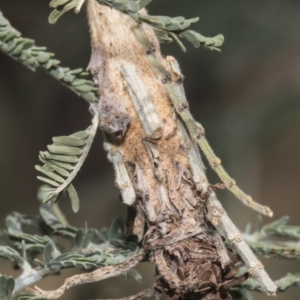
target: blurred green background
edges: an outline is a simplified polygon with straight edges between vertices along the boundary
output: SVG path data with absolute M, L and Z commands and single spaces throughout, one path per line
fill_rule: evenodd
M 185 86 L 192 113 L 204 125 L 210 143 L 221 158 L 225 167 L 242 188 L 252 195 L 254 199 L 271 207 L 274 211 L 275 219 L 288 214 L 291 218 L 291 224 L 300 224 L 300 72 L 300 2 L 292 0 L 253 1 L 181 0 L 156 0 L 148 6 L 150 13 L 174 16 L 181 15 L 188 17 L 201 16 L 200 22 L 192 27 L 208 37 L 222 32 L 225 36 L 225 42 L 220 53 L 197 49 L 187 43 L 188 52 L 184 55 L 176 44 L 162 46 L 163 54 L 177 57 L 185 76 Z M 45 149 L 53 136 L 70 134 L 88 127 L 91 117 L 86 103 L 54 80 L 42 70 L 33 73 L 0 52 L 0 228 L 4 226 L 4 219 L 7 213 L 16 210 L 23 213 L 34 214 L 38 212 L 36 193 L 39 183 L 33 166 L 38 163 L 38 152 Z M 89 62 L 90 50 L 89 33 L 84 9 L 79 15 L 68 13 L 54 25 L 49 25 L 47 19 L 50 12 L 48 0 L 10 1 L 0 0 L 0 10 L 23 35 L 36 40 L 36 45 L 45 46 L 59 58 L 64 66 L 85 68 Z M 85 165 L 74 182 L 82 201 L 80 213 L 73 215 L 67 198 L 60 202 L 63 210 L 72 225 L 81 227 L 87 219 L 90 226 L 100 228 L 109 224 L 115 216 L 126 216 L 126 208 L 119 201 L 112 170 L 102 146 L 102 137 L 99 132 Z M 132 280 L 127 284 L 123 277 L 69 290 L 61 299 L 82 300 L 96 298 L 117 298 L 135 293 L 153 282 L 153 266 L 146 265 L 139 268 L 144 278 L 144 283 L 140 285 Z M 225 190 L 218 195 L 237 226 L 243 229 L 247 222 L 256 223 L 257 217 L 255 213 L 244 207 Z M 272 278 L 277 279 L 289 272 L 300 272 L 300 263 L 263 259 L 264 263 Z M 61 276 L 49 277 L 38 286 L 49 289 L 57 288 L 66 276 L 75 272 L 66 270 Z M 278 300 L 294 300 L 300 298 L 300 288 L 295 288 L 277 296 Z M 10 263 L 0 260 L 0 273 L 16 275 L 16 271 L 12 271 Z M 218 182 L 217 178 L 209 169 L 208 173 L 212 182 Z M 265 295 L 253 294 L 253 299 L 267 299 Z

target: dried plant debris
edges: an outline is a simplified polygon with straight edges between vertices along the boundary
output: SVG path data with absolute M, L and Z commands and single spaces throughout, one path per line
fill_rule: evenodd
M 37 176 L 38 179 L 52 186 L 48 191 L 47 195 L 44 200 L 46 202 L 52 200 L 52 199 L 56 201 L 59 196 L 66 190 L 71 200 L 73 212 L 78 212 L 79 208 L 79 199 L 75 189 L 71 183 L 79 171 L 86 158 L 97 130 L 99 119 L 98 113 L 96 113 L 93 119 L 93 125 L 84 131 L 77 132 L 69 136 L 53 137 L 53 144 L 48 145 L 48 151 L 40 152 L 39 160 L 45 164 L 42 166 L 35 166 L 36 170 L 42 173 L 45 176 Z
M 165 247 L 164 250 L 156 250 L 155 255 L 156 264 L 159 274 L 163 277 L 158 281 L 157 286 L 163 290 L 173 299 L 209 299 L 214 300 L 225 299 L 229 299 L 228 288 L 240 284 L 245 281 L 248 277 L 247 273 L 237 276 L 240 268 L 236 267 L 241 261 L 235 257 L 231 259 L 226 267 L 221 267 L 220 258 L 215 243 L 207 237 L 201 239 L 193 238 L 177 243 L 173 246 Z

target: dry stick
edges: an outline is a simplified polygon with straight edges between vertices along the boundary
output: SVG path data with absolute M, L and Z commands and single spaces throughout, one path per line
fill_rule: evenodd
M 218 200 L 215 193 L 212 190 L 210 196 L 207 202 L 207 206 L 208 212 L 207 217 L 214 226 L 220 228 L 222 232 L 224 232 L 229 242 L 233 244 L 244 262 L 249 269 L 249 273 L 259 284 L 264 292 L 274 297 L 276 293 L 276 286 L 264 269 L 262 264 L 256 257 L 248 245 L 243 239 L 240 233 L 226 213 L 221 204 Z M 193 162 L 194 166 L 191 171 L 197 170 L 196 176 L 202 184 L 203 192 L 205 192 L 210 188 L 206 177 L 204 167 L 199 155 L 196 160 L 195 149 L 191 148 L 189 155 L 191 161 Z M 186 135 L 188 133 L 183 124 L 179 127 L 182 135 Z
M 229 242 L 233 244 L 244 262 L 249 269 L 248 271 L 251 276 L 258 282 L 264 292 L 271 296 L 276 296 L 276 287 L 274 283 L 264 269 L 263 265 L 261 263 L 256 257 L 248 245 L 244 240 L 242 236 L 234 224 L 228 216 L 221 204 L 218 200 L 214 192 L 212 192 L 208 200 L 207 208 L 209 212 L 207 216 L 208 218 L 215 227 L 220 227 L 225 234 Z
M 161 120 L 152 102 L 148 92 L 146 86 L 138 74 L 134 65 L 130 64 L 125 64 L 121 66 L 122 73 L 128 85 L 128 89 L 133 103 L 141 121 L 146 134 L 150 138 L 157 139 L 161 137 L 163 125 Z
M 56 299 L 63 295 L 65 291 L 75 286 L 99 281 L 109 278 L 118 276 L 131 269 L 137 265 L 145 256 L 145 251 L 141 251 L 134 255 L 122 264 L 106 266 L 91 272 L 73 276 L 66 279 L 63 285 L 57 289 L 52 291 L 45 291 L 35 286 L 34 294 L 43 297 L 50 299 Z
M 192 115 L 188 109 L 187 103 L 178 92 L 174 86 L 174 83 L 170 82 L 166 84 L 168 89 L 171 100 L 177 112 L 180 116 L 186 125 L 191 137 L 193 141 L 197 142 L 198 145 L 205 155 L 211 166 L 216 172 L 228 190 L 232 192 L 242 203 L 256 211 L 264 215 L 271 217 L 273 216 L 273 213 L 269 207 L 260 205 L 260 204 L 252 200 L 251 196 L 247 195 L 237 186 L 235 182 L 228 174 L 224 169 L 221 164 L 221 160 L 215 155 L 204 135 L 204 128 L 198 123 L 194 119 Z
M 231 178 L 221 165 L 221 161 L 214 153 L 211 147 L 205 137 L 205 131 L 201 124 L 197 123 L 194 119 L 188 108 L 188 103 L 185 95 L 183 86 L 172 82 L 168 77 L 168 73 L 156 57 L 154 52 L 148 56 L 161 79 L 165 84 L 172 102 L 176 111 L 184 122 L 194 143 L 197 143 L 205 155 L 211 166 L 216 172 L 225 185 L 227 189 L 233 193 L 239 200 L 247 206 L 260 213 L 267 216 L 272 217 L 273 213 L 269 207 L 260 205 L 260 204 L 252 200 L 251 196 L 247 195 L 237 186 L 235 181 Z M 179 82 L 182 82 L 182 76 L 179 65 L 175 58 L 171 57 L 167 57 L 167 61 L 169 62 L 170 71 L 177 77 L 179 77 Z M 135 31 L 139 39 L 146 49 L 150 49 L 151 45 L 144 31 L 141 26 L 137 26 Z
M 252 201 L 244 194 L 233 188 L 234 181 L 220 171 L 220 161 L 216 159 L 210 147 L 204 142 L 203 137 L 204 131 L 202 127 L 196 123 L 188 109 L 188 105 L 183 93 L 183 86 L 171 82 L 165 69 L 156 58 L 156 56 L 150 53 L 149 58 L 152 62 L 160 77 L 164 82 L 169 94 L 171 100 L 177 113 L 181 118 L 189 132 L 184 132 L 184 136 L 191 136 L 192 140 L 200 146 L 207 157 L 211 165 L 216 165 L 216 171 L 230 190 L 242 199 L 245 204 L 262 213 L 267 215 L 271 215 L 270 209 L 262 206 Z M 274 295 L 276 291 L 276 287 L 246 243 L 242 239 L 240 234 L 223 209 L 221 205 L 216 198 L 213 191 L 208 201 L 209 216 L 210 220 L 215 226 L 219 226 L 226 233 L 227 237 L 234 244 L 245 263 L 250 269 L 249 271 L 259 283 L 263 290 L 269 294 Z M 119 275 L 133 267 L 144 257 L 144 253 L 142 252 L 121 265 L 104 267 L 93 272 L 81 275 L 76 275 L 70 278 L 66 279 L 65 284 L 55 291 L 46 292 L 39 290 L 39 295 L 48 297 L 50 299 L 55 299 L 61 296 L 65 290 L 77 285 L 92 282 Z M 190 157 L 190 161 L 197 164 L 197 167 L 193 167 L 194 177 L 198 176 L 204 190 L 208 190 L 209 186 L 204 171 L 203 165 L 197 150 L 191 148 Z M 138 26 L 135 31 L 143 39 L 140 39 L 144 46 L 149 47 L 149 42 L 142 28 Z M 177 62 L 173 59 L 173 67 L 176 66 Z M 180 126 L 185 129 L 185 126 Z
M 204 136 L 204 128 L 194 120 L 188 108 L 188 103 L 186 99 L 182 82 L 183 77 L 180 70 L 179 65 L 173 56 L 166 58 L 169 62 L 171 74 L 169 74 L 160 63 L 153 54 L 148 57 L 152 62 L 158 74 L 164 83 L 168 91 L 170 98 L 177 113 L 180 117 L 179 123 L 183 122 L 184 125 L 179 126 L 182 136 L 186 137 L 190 136 L 193 142 L 197 143 L 206 156 L 208 160 L 228 189 L 241 200 L 244 204 L 261 213 L 268 216 L 272 216 L 272 211 L 267 206 L 262 206 L 254 201 L 236 186 L 234 180 L 232 180 L 220 165 L 220 161 L 214 154 Z M 249 269 L 249 273 L 254 277 L 261 287 L 263 291 L 272 296 L 276 296 L 276 286 L 270 278 L 259 261 L 244 240 L 236 227 L 226 213 L 221 204 L 216 197 L 215 193 L 212 190 L 208 202 L 208 218 L 215 227 L 220 227 L 225 234 L 229 241 L 233 243 L 245 264 Z M 190 147 L 189 156 L 195 183 L 201 183 L 204 192 L 208 191 L 209 185 L 206 177 L 203 163 L 200 155 L 194 147 Z M 136 27 L 135 31 L 141 42 L 147 49 L 150 45 L 146 35 L 141 27 Z M 174 84 L 170 79 L 171 75 L 180 79 Z
M 128 173 L 125 164 L 122 153 L 119 147 L 113 145 L 108 142 L 105 142 L 104 145 L 105 150 L 108 152 L 108 157 L 109 161 L 113 164 L 113 166 L 115 173 L 115 182 L 121 193 L 122 197 L 124 203 L 130 206 L 134 203 L 136 199 L 136 195 Z

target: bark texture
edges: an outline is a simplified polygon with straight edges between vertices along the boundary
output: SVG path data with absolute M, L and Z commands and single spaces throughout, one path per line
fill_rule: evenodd
M 87 2 L 92 41 L 92 54 L 89 69 L 99 87 L 100 99 L 99 105 L 100 125 L 106 136 L 105 148 L 108 152 L 108 157 L 114 167 L 116 178 L 116 184 L 120 190 L 123 202 L 134 209 L 132 230 L 145 251 L 153 252 L 152 260 L 156 265 L 160 278 L 156 284 L 156 291 L 165 292 L 173 299 L 203 299 L 208 300 L 231 299 L 226 289 L 246 280 L 248 274 L 236 277 L 241 262 L 238 256 L 229 257 L 222 239 L 207 220 L 207 201 L 213 192 L 206 179 L 200 157 L 199 150 L 188 133 L 183 121 L 178 115 L 170 98 L 170 85 L 181 95 L 177 109 L 183 111 L 188 108 L 182 85 L 183 78 L 177 63 L 173 57 L 162 58 L 159 43 L 151 27 L 146 24 L 138 24 L 127 15 L 91 0 Z M 203 134 L 200 127 L 199 135 Z

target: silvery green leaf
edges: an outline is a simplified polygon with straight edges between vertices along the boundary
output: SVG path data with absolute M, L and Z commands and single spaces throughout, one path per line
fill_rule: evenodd
M 119 237 L 120 235 L 123 236 L 125 235 L 124 226 L 124 221 L 120 218 L 115 218 L 112 223 L 109 230 L 108 237 L 109 240 L 115 239 Z
M 57 161 L 53 160 L 47 160 L 50 162 L 64 169 L 72 171 L 75 167 L 75 165 L 70 165 L 72 164 Z M 40 157 L 41 162 L 43 158 Z
M 52 145 L 48 145 L 47 147 L 50 152 L 50 153 L 55 154 L 61 154 L 70 156 L 75 155 L 73 156 L 78 156 L 82 154 L 83 152 L 83 150 L 79 148 L 66 146 L 61 145 L 57 145 L 53 144 Z
M 53 259 L 52 259 L 51 263 L 65 261 L 63 260 L 67 260 L 74 256 L 76 254 L 70 253 L 64 253 L 60 255 Z
M 76 234 L 74 243 L 76 247 L 80 248 L 81 246 L 82 248 L 82 244 L 84 240 L 84 229 L 81 228 L 80 230 L 79 228 Z
M 73 163 L 77 163 L 79 160 L 80 159 L 76 156 L 58 155 L 48 153 L 50 152 L 44 151 L 46 152 L 40 152 L 41 157 L 45 159 L 61 161 L 62 162 Z
M 66 73 L 65 73 L 63 78 L 62 79 L 63 81 L 67 83 L 71 83 L 72 85 L 72 83 L 75 78 L 74 74 L 73 76 L 70 72 Z
M 41 268 L 45 268 L 45 264 L 36 258 L 35 257 L 34 262 L 37 266 Z
M 78 137 L 72 136 L 60 136 L 58 137 L 53 137 L 52 139 L 55 145 L 60 145 L 76 147 L 80 147 L 85 145 L 86 143 L 86 141 L 85 140 Z
M 65 177 L 67 177 L 71 174 L 63 168 L 59 166 L 51 161 L 42 159 L 41 157 L 40 160 L 44 163 L 45 167 L 56 172 L 61 175 Z
M 173 22 L 177 22 L 181 23 L 185 21 L 185 18 L 181 16 L 177 16 L 179 17 L 174 17 L 172 18 Z
M 13 297 L 11 300 L 50 300 L 48 299 L 40 296 L 36 296 L 31 294 L 20 293 L 22 294 L 18 294 L 14 296 Z
M 144 15 L 140 15 L 139 18 L 140 21 L 143 21 L 148 23 L 157 28 L 161 29 L 165 29 L 165 23 L 160 21 L 155 17 L 152 17 Z
M 75 86 L 74 89 L 78 90 L 76 91 L 85 92 L 89 92 L 94 91 L 94 87 L 92 86 L 87 85 L 85 84 L 86 85 Z
M 131 269 L 127 272 L 127 276 L 132 277 L 139 283 L 142 283 L 143 279 L 142 281 L 142 277 L 140 273 L 135 269 Z
M 39 62 L 39 63 L 43 64 L 47 62 L 53 55 L 54 54 L 46 52 L 42 52 L 38 55 L 37 59 Z
M 94 103 L 98 101 L 98 99 L 95 95 L 95 93 L 91 92 L 82 92 L 81 94 L 84 98 L 85 99 L 89 102 L 92 103 Z
M 88 75 L 88 73 L 86 72 L 82 72 L 84 70 L 82 68 L 78 68 L 73 70 L 72 70 L 68 73 L 75 75 L 82 73 L 81 74 L 81 76 Z
M 52 243 L 48 243 L 47 245 L 46 243 L 43 253 L 43 259 L 45 265 L 46 263 L 46 265 L 51 261 L 52 257 L 53 248 L 51 244 Z
M 71 135 L 52 138 L 55 143 L 47 146 L 50 152 L 46 151 L 44 152 L 40 152 L 39 158 L 45 164 L 42 166 L 35 166 L 36 169 L 46 175 L 49 178 L 41 177 L 37 177 L 41 180 L 51 185 L 56 187 L 56 189 L 52 189 L 43 201 L 46 202 L 60 195 L 64 192 L 67 192 L 71 200 L 72 208 L 74 212 L 78 212 L 80 205 L 79 198 L 75 189 L 71 183 L 79 171 L 85 160 L 92 144 L 93 139 L 97 131 L 99 120 L 99 113 L 95 112 L 91 126 L 85 131 L 81 131 Z M 79 147 L 68 146 L 70 145 L 82 145 Z
M 171 32 L 170 33 L 170 34 L 180 47 L 183 52 L 186 52 L 186 48 L 185 47 L 181 41 L 175 33 Z
M 41 176 L 37 176 L 37 180 L 38 178 L 39 180 L 51 185 L 52 186 L 59 187 L 59 184 L 56 182 L 52 180 Z M 54 195 L 53 196 L 54 198 Z M 51 197 L 52 199 L 52 196 Z
M 46 167 L 42 167 L 38 165 L 37 166 L 36 164 L 35 169 L 38 171 L 44 174 L 50 178 L 51 179 L 52 179 L 57 182 L 62 183 L 64 182 L 64 178 L 63 178 L 60 176 L 56 174 L 50 170 L 45 168 Z
M 9 276 L 9 277 L 5 275 L 0 275 L 0 299 L 3 300 L 10 300 L 11 298 L 12 293 L 15 285 L 13 277 Z
M 155 28 L 154 27 L 154 31 L 156 35 L 160 42 L 169 43 L 173 41 L 172 38 L 170 38 L 168 33 L 166 31 Z
M 120 3 L 114 2 L 113 7 L 118 10 L 125 12 L 128 12 L 129 8 L 128 10 L 127 4 L 123 3 Z
M 79 86 L 85 84 L 86 80 L 84 79 L 76 79 L 72 81 L 72 86 Z
M 166 26 L 172 23 L 172 18 L 167 16 L 150 16 L 149 18 L 151 22 L 155 22 L 162 23 Z
M 63 70 L 60 69 L 62 68 L 58 68 L 51 70 L 50 73 L 52 75 L 57 79 L 60 80 L 65 77 L 63 76 L 65 75 L 63 71 Z
M 196 48 L 201 46 L 208 49 L 217 51 L 221 51 L 218 47 L 222 45 L 224 41 L 224 36 L 220 34 L 212 38 L 208 37 L 205 37 L 199 33 L 192 30 L 187 30 L 183 32 L 178 36 L 186 38 L 189 41 L 193 43 Z
M 139 3 L 140 9 L 144 8 L 145 7 L 151 2 L 153 1 L 151 0 L 140 0 Z
M 181 33 L 180 32 L 180 37 L 183 37 L 193 44 L 195 48 L 199 48 L 200 46 L 200 42 L 196 35 L 195 36 L 195 32 L 191 30 L 187 30 L 185 31 Z
M 8 53 L 12 51 L 16 46 L 17 44 L 17 40 L 16 39 L 12 40 L 11 42 L 9 42 L 7 47 L 6 50 Z
M 23 46 L 24 45 L 20 44 L 14 48 L 13 51 L 10 52 L 11 55 L 15 56 L 19 55 L 22 51 L 23 50 Z
M 63 8 L 58 10 L 59 9 L 54 9 L 49 16 L 48 21 L 51 24 L 55 24 L 60 17 L 65 13 L 70 10 L 76 7 L 77 5 L 77 1 L 70 1 L 70 2 L 63 6 Z
M 85 233 L 84 239 L 83 240 L 81 244 L 82 247 L 84 248 L 88 247 L 88 246 L 92 240 L 94 235 L 94 230 L 91 228 L 89 228 Z
M 53 209 L 53 207 L 47 204 L 42 203 L 40 206 L 39 212 L 43 219 L 46 224 L 54 231 L 62 235 L 70 238 L 74 238 L 77 231 L 77 229 L 66 224 L 66 222 L 62 223 L 61 219 L 61 217 L 59 221 L 58 218 L 56 214 Z M 58 211 L 59 210 L 57 206 L 56 207 L 56 211 Z M 59 216 L 63 213 L 59 212 Z
M 70 136 L 78 137 L 82 139 L 86 139 L 89 135 L 88 131 L 90 128 L 90 127 L 85 131 L 80 131 L 73 134 Z
M 14 249 L 8 246 L 0 246 L 0 256 L 8 259 L 17 263 L 19 264 L 17 265 L 22 265 L 24 262 L 24 260 L 18 252 Z
M 8 298 L 9 299 L 13 292 L 15 284 L 15 282 L 13 278 L 14 277 L 9 276 L 8 278 L 7 276 L 6 285 L 6 290 Z
M 224 43 L 225 39 L 223 34 L 219 34 L 217 35 L 216 36 L 212 38 L 214 42 L 214 45 L 217 47 L 223 46 L 221 45 Z
M 140 7 L 138 3 L 130 1 L 128 1 L 127 4 L 128 11 L 133 12 L 131 13 L 135 13 L 139 11 L 140 9 Z
M 172 23 L 165 26 L 165 30 L 168 31 L 177 31 L 181 30 L 181 24 L 178 22 L 172 22 Z
M 70 198 L 73 212 L 76 213 L 79 211 L 80 205 L 80 201 L 77 193 L 73 185 L 71 184 L 67 187 L 67 191 Z
M 59 6 L 63 5 L 69 2 L 71 0 L 52 0 L 49 4 L 49 5 L 51 8 L 55 8 Z

